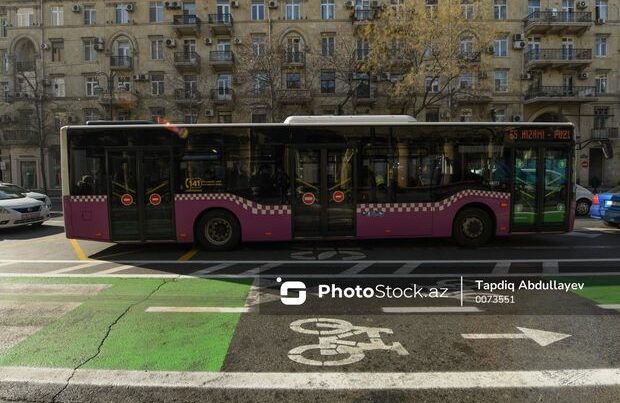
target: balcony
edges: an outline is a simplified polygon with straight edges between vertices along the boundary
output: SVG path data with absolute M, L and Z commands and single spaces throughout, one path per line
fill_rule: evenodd
M 202 103 L 202 96 L 197 90 L 193 90 L 187 89 L 181 88 L 183 89 L 175 89 L 175 102 L 182 104 L 198 104 Z
M 208 22 L 210 26 L 212 31 L 214 35 L 230 34 L 233 29 L 233 18 L 231 14 L 227 13 L 223 13 L 219 14 L 209 14 L 208 18 Z
M 592 12 L 573 12 L 553 10 L 547 10 L 543 11 L 536 11 L 527 16 L 524 20 L 525 24 L 525 34 L 545 34 L 549 33 L 560 34 L 581 34 L 592 26 L 593 22 L 592 17 Z
M 524 56 L 526 68 L 563 68 L 567 67 L 572 68 L 584 68 L 592 62 L 592 49 L 560 48 L 562 49 L 533 49 L 526 51 Z
M 201 60 L 198 52 L 174 52 L 174 63 L 177 69 L 184 71 L 195 71 L 200 69 Z
M 36 131 L 31 129 L 7 129 L 0 132 L 1 134 L 2 144 L 9 145 L 34 145 L 38 144 L 38 136 Z
M 209 62 L 213 69 L 219 71 L 226 70 L 230 70 L 234 63 L 234 55 L 232 51 L 209 51 Z
M 176 32 L 181 35 L 195 35 L 199 33 L 201 29 L 200 28 L 201 22 L 200 18 L 195 15 L 187 14 L 181 15 L 173 15 L 173 26 Z
M 309 89 L 294 89 L 290 88 L 288 89 L 284 89 L 278 90 L 278 94 L 279 100 L 281 104 L 292 105 L 299 105 L 308 103 L 311 99 L 311 95 Z
M 133 58 L 130 56 L 110 56 L 110 66 L 111 70 L 132 70 L 133 68 Z
M 36 67 L 36 65 L 35 61 L 17 61 L 15 64 L 15 70 L 18 72 L 30 72 L 35 71 Z
M 525 96 L 525 104 L 530 104 L 542 102 L 563 103 L 577 103 L 592 102 L 597 100 L 595 88 L 594 86 L 575 86 L 571 87 L 561 86 L 542 86 L 538 87 L 532 87 L 527 90 Z
M 121 88 L 116 88 L 112 93 L 112 95 L 105 93 L 101 94 L 99 98 L 99 104 L 109 108 L 110 104 L 114 107 L 119 107 L 136 106 L 138 99 L 137 95 L 125 89 Z
M 210 93 L 210 97 L 211 101 L 215 104 L 228 104 L 233 102 L 234 96 L 234 91 L 230 88 L 215 88 L 217 89 L 212 89 Z
M 458 55 L 459 59 L 466 63 L 479 63 L 481 59 L 481 52 L 469 51 L 460 51 Z
M 619 137 L 618 133 L 619 131 L 617 127 L 610 127 L 606 128 L 592 128 L 591 131 L 591 138 L 594 139 L 618 139 Z
M 301 51 L 285 51 L 283 57 L 282 63 L 286 66 L 301 66 L 305 65 L 305 53 Z

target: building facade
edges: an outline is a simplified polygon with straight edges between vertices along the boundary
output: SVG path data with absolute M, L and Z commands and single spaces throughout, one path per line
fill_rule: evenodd
M 141 119 L 191 123 L 278 121 L 288 114 L 330 114 L 334 112 L 364 114 L 400 113 L 402 109 L 378 77 L 362 77 L 353 92 L 346 91 L 336 72 L 310 61 L 314 55 L 329 54 L 342 40 L 354 43 L 357 58 L 363 60 L 373 43 L 359 39 L 358 27 L 369 22 L 381 7 L 398 6 L 403 0 L 223 0 L 203 1 L 37 0 L 4 0 L 0 6 L 0 179 L 34 189 L 48 188 L 51 193 L 60 187 L 58 129 L 67 124 L 77 124 L 96 119 Z M 618 70 L 620 63 L 620 0 L 451 0 L 462 4 L 464 15 L 474 6 L 487 8 L 497 33 L 494 42 L 480 52 L 489 69 L 474 79 L 487 81 L 490 95 L 459 104 L 456 110 L 440 103 L 417 115 L 418 120 L 443 121 L 571 121 L 578 129 L 579 140 L 611 138 L 616 157 L 606 161 L 596 141 L 577 151 L 577 179 L 580 184 L 614 186 L 620 182 L 620 143 L 615 115 L 620 109 Z M 246 52 L 261 53 L 271 43 L 283 52 L 276 60 L 282 82 L 270 97 L 260 96 L 261 82 L 248 80 Z M 439 7 L 450 0 L 412 0 L 428 7 Z

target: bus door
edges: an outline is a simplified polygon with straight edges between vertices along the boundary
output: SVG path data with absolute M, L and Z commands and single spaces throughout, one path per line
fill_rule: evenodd
M 172 155 L 170 150 L 149 150 L 122 149 L 124 150 L 106 150 L 108 181 L 108 194 L 110 221 L 111 239 L 117 241 L 173 240 L 175 236 L 173 210 L 173 195 L 171 183 L 171 177 Z
M 514 152 L 514 165 L 512 207 L 512 231 L 559 231 L 568 230 L 570 213 L 572 188 L 570 163 L 572 150 L 569 146 L 562 144 L 548 144 L 542 145 L 535 144 L 531 145 L 516 145 Z
M 355 148 L 331 147 L 320 147 L 314 146 L 307 148 L 295 148 L 293 154 L 293 173 L 295 177 L 293 185 L 293 225 L 294 237 L 299 238 L 310 237 L 355 236 L 355 191 L 354 170 Z

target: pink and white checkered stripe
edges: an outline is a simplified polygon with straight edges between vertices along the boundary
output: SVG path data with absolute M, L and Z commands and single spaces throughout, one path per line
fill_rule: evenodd
M 227 193 L 222 193 L 204 194 L 175 194 L 175 201 L 187 201 L 191 200 L 212 201 L 228 201 L 234 203 L 253 214 L 262 215 L 291 215 L 291 210 L 289 205 L 263 205 L 235 195 Z
M 510 197 L 510 193 L 478 190 L 463 190 L 447 198 L 437 202 L 411 203 L 382 203 L 360 204 L 356 210 L 358 214 L 371 211 L 376 211 L 393 213 L 426 212 L 442 211 L 448 208 L 459 200 L 466 197 L 476 197 L 508 200 Z
M 74 196 L 70 196 L 70 201 L 73 202 L 106 202 L 108 196 L 104 195 L 76 195 Z

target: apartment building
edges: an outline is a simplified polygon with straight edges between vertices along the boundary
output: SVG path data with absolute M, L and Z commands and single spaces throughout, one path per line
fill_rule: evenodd
M 320 114 L 336 112 L 366 114 L 400 113 L 401 107 L 378 78 L 362 75 L 353 94 L 347 93 L 334 71 L 309 64 L 310 56 L 328 53 L 341 41 L 354 41 L 359 60 L 368 54 L 372 41 L 360 40 L 358 28 L 372 20 L 374 13 L 383 6 L 396 6 L 404 0 L 221 0 L 205 1 L 37 0 L 4 0 L 0 6 L 0 179 L 35 189 L 44 188 L 39 166 L 45 166 L 47 188 L 60 188 L 58 133 L 60 126 L 98 119 L 165 119 L 172 122 L 266 122 L 274 119 L 273 108 L 279 107 L 278 117 L 289 113 Z M 454 105 L 439 104 L 416 116 L 420 120 L 571 121 L 578 127 L 579 141 L 602 138 L 612 139 L 616 157 L 606 161 L 595 141 L 577 151 L 577 181 L 586 185 L 601 180 L 605 187 L 620 183 L 620 143 L 615 115 L 619 112 L 618 88 L 620 0 L 451 0 L 462 4 L 464 15 L 474 6 L 487 8 L 498 33 L 494 41 L 479 52 L 488 63 L 488 72 L 462 80 L 485 80 L 491 93 Z M 261 52 L 266 43 L 276 43 L 286 52 L 280 61 L 282 82 L 275 102 L 255 95 L 261 83 L 249 87 L 240 76 L 245 61 L 239 56 L 243 48 Z M 412 0 L 423 6 L 438 6 L 450 0 Z

